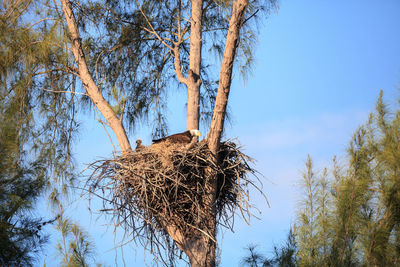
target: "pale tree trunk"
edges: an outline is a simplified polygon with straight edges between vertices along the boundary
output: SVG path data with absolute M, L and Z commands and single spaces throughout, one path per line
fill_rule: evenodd
M 220 79 L 214 112 L 209 134 L 207 138 L 208 145 L 217 160 L 217 153 L 225 120 L 226 109 L 232 78 L 233 65 L 238 44 L 240 29 L 243 23 L 243 19 L 246 8 L 248 5 L 248 0 L 238 0 L 234 2 L 226 42 L 220 73 Z M 209 170 L 204 178 L 208 180 L 205 187 L 207 192 L 205 196 L 204 205 L 206 216 L 203 221 L 207 222 L 206 230 L 208 235 L 201 233 L 195 237 L 184 240 L 182 250 L 188 255 L 191 266 L 202 267 L 212 267 L 216 265 L 216 209 L 215 207 L 217 183 L 216 174 Z
M 229 26 L 223 58 L 220 71 L 220 77 L 216 100 L 212 119 L 209 133 L 207 137 L 208 146 L 213 154 L 216 155 L 219 148 L 220 141 L 223 130 L 228 100 L 232 79 L 232 74 L 234 61 L 239 39 L 239 35 L 243 20 L 244 13 L 248 4 L 248 0 L 237 0 L 234 4 L 231 19 L 230 17 Z
M 201 61 L 202 37 L 202 22 L 203 4 L 203 0 L 191 0 L 192 9 L 191 18 L 190 41 L 189 69 L 187 83 L 188 96 L 187 109 L 187 129 L 199 129 L 200 107 L 200 91 L 201 81 L 200 77 Z
M 215 208 L 216 192 L 216 175 L 210 172 L 207 176 L 206 189 L 207 193 L 204 202 L 206 229 L 201 229 L 205 234 L 200 231 L 193 237 L 184 236 L 174 225 L 165 225 L 164 228 L 179 247 L 188 256 L 191 266 L 200 267 L 212 267 L 216 265 L 216 212 Z M 211 152 L 216 155 L 219 148 L 219 144 L 223 128 L 232 76 L 232 71 L 241 27 L 245 10 L 248 5 L 248 0 L 238 0 L 234 2 L 229 27 L 220 73 L 220 79 L 212 122 L 207 140 Z M 200 77 L 202 36 L 201 31 L 202 24 L 203 0 L 192 0 L 191 34 L 190 41 L 189 71 L 187 80 L 181 73 L 179 55 L 179 46 L 173 49 L 178 79 L 187 85 L 188 91 L 187 120 L 187 129 L 198 129 L 200 114 L 200 89 L 201 81 Z M 72 50 L 78 67 L 79 75 L 89 96 L 104 117 L 116 136 L 122 152 L 131 151 L 131 147 L 121 120 L 115 114 L 103 96 L 90 74 L 85 60 L 78 28 L 72 10 L 70 0 L 61 0 L 72 44 Z
M 125 130 L 122 123 L 122 114 L 119 119 L 104 98 L 100 90 L 94 81 L 91 74 L 89 72 L 82 47 L 82 43 L 76 21 L 72 10 L 72 6 L 70 0 L 60 0 L 62 5 L 70 36 L 71 42 L 71 47 L 77 66 L 79 76 L 85 88 L 87 93 L 91 100 L 103 116 L 108 124 L 111 128 L 116 136 L 122 153 L 125 153 L 131 151 L 131 146 Z
M 167 231 L 169 235 L 175 242 L 178 246 L 188 257 L 190 262 L 190 266 L 195 267 L 211 267 L 216 266 L 216 255 L 215 257 L 216 242 L 205 235 L 201 233 L 196 236 L 189 238 L 183 235 L 174 225 L 168 225 L 164 227 Z
M 201 81 L 200 77 L 201 63 L 202 35 L 203 0 L 191 0 L 191 18 L 190 41 L 189 69 L 187 79 L 182 76 L 179 56 L 181 39 L 175 44 L 174 51 L 175 61 L 174 63 L 177 75 L 179 81 L 183 83 L 187 86 L 188 93 L 187 112 L 187 129 L 199 129 L 200 109 L 200 91 Z M 216 248 L 215 235 L 215 213 L 213 209 L 209 207 L 209 211 L 204 213 L 210 215 L 205 220 L 207 223 L 207 232 L 208 236 L 200 232 L 190 237 L 184 236 L 173 226 L 169 226 L 165 227 L 170 236 L 176 243 L 181 250 L 188 256 L 191 266 L 196 266 L 200 267 L 207 266 L 215 266 L 215 252 Z M 180 39 L 180 12 L 178 22 L 178 35 Z

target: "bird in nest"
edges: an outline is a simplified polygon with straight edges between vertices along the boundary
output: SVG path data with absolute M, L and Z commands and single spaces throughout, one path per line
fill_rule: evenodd
M 141 139 L 137 139 L 136 142 L 137 145 L 136 146 L 135 151 L 137 152 L 142 150 L 147 147 L 142 144 L 142 140 Z
M 154 144 L 162 142 L 169 142 L 175 144 L 189 144 L 193 141 L 197 141 L 197 137 L 200 137 L 201 135 L 200 131 L 196 129 L 191 129 L 193 130 L 188 130 L 184 132 L 175 134 L 165 137 L 158 139 L 156 139 L 152 140 Z

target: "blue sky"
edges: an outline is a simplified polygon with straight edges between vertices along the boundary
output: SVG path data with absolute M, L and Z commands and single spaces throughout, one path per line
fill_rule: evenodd
M 400 0 L 354 0 L 342 1 L 280 0 L 280 9 L 266 20 L 260 28 L 259 43 L 255 54 L 256 64 L 253 73 L 246 82 L 235 79 L 231 92 L 229 106 L 233 116 L 231 124 L 227 126 L 226 137 L 239 139 L 246 153 L 256 160 L 255 166 L 264 176 L 264 191 L 268 197 L 271 207 L 269 208 L 259 195 L 255 194 L 253 201 L 261 211 L 260 220 L 252 219 L 250 227 L 240 218 L 236 218 L 235 233 L 222 231 L 219 238 L 222 251 L 221 266 L 238 266 L 241 257 L 245 254 L 244 247 L 249 244 L 258 244 L 261 251 L 269 252 L 274 244 L 278 244 L 286 238 L 287 231 L 296 218 L 294 209 L 301 198 L 297 186 L 307 154 L 311 155 L 318 167 L 326 166 L 334 155 L 345 158 L 345 149 L 354 130 L 363 123 L 373 109 L 380 89 L 384 90 L 386 101 L 393 107 L 399 98 L 400 74 Z M 123 265 L 120 249 L 115 256 L 113 226 L 106 227 L 110 220 L 98 219 L 87 210 L 87 200 L 79 200 L 72 205 L 69 212 L 91 235 L 97 246 L 98 260 L 108 266 Z M 101 126 L 89 118 L 84 123 L 80 141 L 76 143 L 76 155 L 78 162 L 89 163 L 94 159 L 109 157 L 113 151 L 108 138 Z M 170 120 L 170 132 L 179 132 L 185 128 L 184 96 L 176 95 L 169 110 Z M 144 266 L 152 264 L 149 259 L 144 263 L 143 256 L 145 252 L 133 243 L 123 248 L 127 266 Z M 142 138 L 147 145 L 150 141 L 150 130 L 143 126 L 131 139 Z M 46 259 L 48 266 L 54 266 L 51 249 Z

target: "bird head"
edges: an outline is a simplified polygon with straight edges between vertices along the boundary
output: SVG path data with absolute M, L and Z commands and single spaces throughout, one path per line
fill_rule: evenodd
M 191 131 L 190 129 L 190 133 L 192 136 L 196 136 L 200 137 L 201 135 L 200 131 L 196 129 L 192 129 Z

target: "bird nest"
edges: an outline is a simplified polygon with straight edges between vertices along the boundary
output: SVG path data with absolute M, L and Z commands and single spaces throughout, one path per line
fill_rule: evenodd
M 150 244 L 152 252 L 161 245 L 171 252 L 177 249 L 164 230 L 166 225 L 173 225 L 187 237 L 193 235 L 201 233 L 207 234 L 207 219 L 209 215 L 205 205 L 205 197 L 209 194 L 206 190 L 214 185 L 216 195 L 213 209 L 217 217 L 217 224 L 232 229 L 234 213 L 238 210 L 246 221 L 250 217 L 249 190 L 249 185 L 253 186 L 262 193 L 254 182 L 259 181 L 254 170 L 249 166 L 250 158 L 241 152 L 235 142 L 229 141 L 221 143 L 217 160 L 211 153 L 206 142 L 202 141 L 189 149 L 182 145 L 162 142 L 114 159 L 99 161 L 93 164 L 94 171 L 90 179 L 90 192 L 97 194 L 101 189 L 103 201 L 106 207 L 101 211 L 111 213 L 117 220 L 118 225 L 123 225 L 128 232 L 132 234 L 135 239 L 139 238 L 144 245 Z M 248 174 L 252 174 L 255 180 L 251 180 Z

